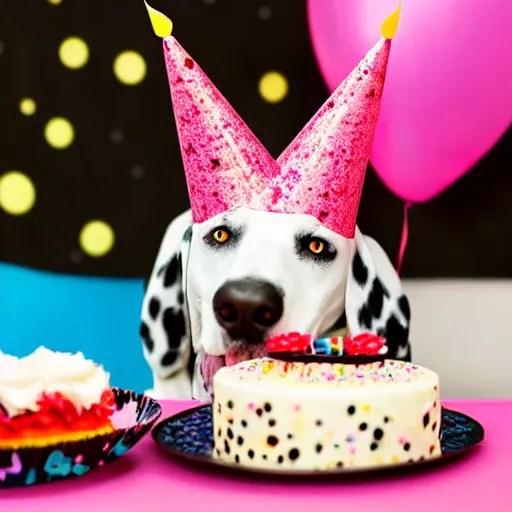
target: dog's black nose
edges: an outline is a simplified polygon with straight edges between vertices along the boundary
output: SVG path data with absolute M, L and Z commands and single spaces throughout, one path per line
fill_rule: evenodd
M 282 293 L 272 284 L 254 279 L 242 279 L 244 280 L 229 281 L 218 290 L 213 299 L 213 307 L 217 321 L 226 331 L 233 340 L 244 340 L 250 343 L 262 343 L 265 332 L 279 321 L 283 313 L 283 302 Z

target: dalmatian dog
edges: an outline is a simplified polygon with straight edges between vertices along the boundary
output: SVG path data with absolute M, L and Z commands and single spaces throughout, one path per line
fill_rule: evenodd
M 154 383 L 148 394 L 157 398 L 211 400 L 212 376 L 218 368 L 242 360 L 265 355 L 265 340 L 273 335 L 291 332 L 307 332 L 317 337 L 334 335 L 347 331 L 353 336 L 367 331 L 386 337 L 389 357 L 409 361 L 411 356 L 409 341 L 410 308 L 398 275 L 383 249 L 373 238 L 363 235 L 357 227 L 354 238 L 346 238 L 323 226 L 315 217 L 304 214 L 284 214 L 240 208 L 213 217 L 201 223 L 193 224 L 191 212 L 187 211 L 172 221 L 166 232 L 145 291 L 140 330 L 144 356 L 152 371 Z
M 148 393 L 157 398 L 211 400 L 213 375 L 221 367 L 265 355 L 266 340 L 273 335 L 295 332 L 308 333 L 315 337 L 371 332 L 386 337 L 389 358 L 410 359 L 408 335 L 410 310 L 398 276 L 382 248 L 372 239 L 361 234 L 356 225 L 357 212 L 379 112 L 391 42 L 383 36 L 278 157 L 274 159 L 186 50 L 170 35 L 163 44 L 171 96 L 191 208 L 171 222 L 164 237 L 143 300 L 140 332 L 146 359 L 153 372 L 154 386 Z

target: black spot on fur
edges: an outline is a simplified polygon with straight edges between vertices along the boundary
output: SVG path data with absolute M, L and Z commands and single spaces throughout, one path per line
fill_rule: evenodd
M 409 323 L 411 315 L 411 314 L 409 302 L 406 296 L 402 295 L 399 299 L 398 301 L 399 307 L 404 316 Z
M 378 334 L 386 338 L 386 344 L 388 347 L 388 358 L 397 358 L 398 347 L 405 347 L 408 343 L 408 328 L 404 328 L 397 319 L 395 315 L 391 315 L 386 324 L 385 329 L 379 330 Z
M 164 366 L 170 366 L 175 363 L 178 357 L 178 351 L 174 350 L 170 350 L 165 353 L 161 360 L 161 365 Z
M 382 284 L 378 278 L 375 278 L 373 282 L 373 286 L 368 298 L 368 304 L 369 310 L 371 314 L 375 319 L 379 319 L 382 313 L 383 306 L 384 302 L 384 296 L 389 297 L 389 293 Z
M 361 326 L 371 330 L 373 321 L 373 316 L 370 308 L 368 304 L 364 304 L 359 311 L 358 316 L 358 321 Z
M 179 348 L 182 338 L 185 334 L 185 321 L 183 313 L 181 310 L 175 311 L 171 308 L 167 308 L 163 313 L 162 317 L 163 326 L 167 336 L 169 348 L 176 350 Z
M 164 275 L 163 283 L 166 288 L 173 286 L 177 282 L 180 271 L 180 259 L 181 261 L 180 255 L 174 255 L 168 263 L 167 263 Z
M 363 262 L 360 256 L 359 251 L 356 251 L 352 264 L 352 273 L 355 280 L 362 288 L 366 284 L 368 277 L 368 269 Z
M 180 289 L 177 295 L 177 300 L 180 305 L 183 305 L 184 303 L 184 295 L 183 290 Z
M 148 308 L 150 316 L 154 321 L 158 315 L 161 306 L 160 302 L 157 297 L 152 297 L 150 300 Z
M 146 348 L 150 353 L 153 351 L 154 347 L 154 342 L 151 336 L 149 328 L 145 322 L 142 322 L 140 326 L 139 334 Z

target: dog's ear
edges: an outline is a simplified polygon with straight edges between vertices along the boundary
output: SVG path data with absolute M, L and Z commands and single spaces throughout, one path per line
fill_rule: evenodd
M 372 238 L 364 235 L 356 228 L 355 240 L 356 244 L 356 250 L 350 266 L 350 271 L 346 290 L 345 309 L 348 327 L 352 336 L 366 332 L 371 332 L 386 337 L 389 358 L 410 359 L 409 336 L 410 309 L 408 299 L 403 293 L 401 281 L 393 265 L 380 245 Z

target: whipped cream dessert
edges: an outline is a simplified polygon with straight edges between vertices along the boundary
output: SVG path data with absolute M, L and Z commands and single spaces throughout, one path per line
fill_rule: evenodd
M 110 376 L 101 366 L 85 358 L 82 353 L 72 354 L 52 351 L 44 347 L 40 347 L 31 354 L 22 358 L 0 353 L 0 447 L 9 446 L 45 445 L 48 441 L 72 440 L 108 432 L 113 430 L 110 418 L 114 410 L 114 400 L 109 381 Z
M 64 396 L 78 408 L 88 409 L 94 404 L 99 402 L 104 391 L 110 389 L 109 381 L 110 375 L 101 366 L 85 358 L 81 352 L 75 354 L 58 352 L 54 352 L 44 347 L 40 347 L 31 354 L 22 358 L 0 353 L 0 403 L 10 418 L 28 411 L 38 411 L 40 407 L 37 402 L 43 393 L 50 394 L 57 392 Z

